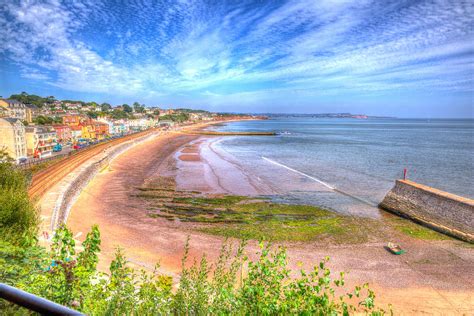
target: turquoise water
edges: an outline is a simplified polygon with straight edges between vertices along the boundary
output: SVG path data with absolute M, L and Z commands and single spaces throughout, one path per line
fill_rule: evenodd
M 285 200 L 322 205 L 343 212 L 354 213 L 371 216 L 377 214 L 376 206 L 393 185 L 395 180 L 402 177 L 404 168 L 408 168 L 408 179 L 466 197 L 474 198 L 474 120 L 371 119 L 366 120 L 344 119 L 281 118 L 262 121 L 252 121 L 234 122 L 216 128 L 222 131 L 275 131 L 281 134 L 274 137 L 236 137 L 224 138 L 215 145 L 228 159 L 237 164 L 247 173 L 270 185 Z

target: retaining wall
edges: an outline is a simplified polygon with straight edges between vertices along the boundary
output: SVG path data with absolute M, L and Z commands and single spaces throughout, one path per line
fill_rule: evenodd
M 140 142 L 144 141 L 156 136 L 156 134 L 152 134 L 124 143 L 110 149 L 108 149 L 104 157 L 93 163 L 80 172 L 63 190 L 58 198 L 54 209 L 52 213 L 51 226 L 51 230 L 54 231 L 61 223 L 66 223 L 71 207 L 80 194 L 87 185 L 95 176 L 98 172 L 107 167 L 112 160 L 119 155 Z
M 380 207 L 401 216 L 407 217 L 413 220 L 438 231 L 474 244 L 474 200 L 462 197 L 439 190 L 407 180 L 397 180 L 395 186 L 388 193 L 380 204 Z

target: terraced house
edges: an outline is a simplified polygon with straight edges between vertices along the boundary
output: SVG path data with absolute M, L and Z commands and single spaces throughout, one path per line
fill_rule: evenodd
M 22 120 L 26 120 L 27 116 L 26 111 L 26 106 L 22 103 L 16 100 L 8 99 L 0 99 L 0 107 L 4 108 L 8 114 L 5 116 Z
M 57 143 L 57 136 L 56 132 L 52 126 L 28 126 L 25 128 L 26 132 L 26 137 L 27 151 L 28 155 L 37 158 L 42 158 L 46 157 L 51 156 L 54 145 Z
M 25 137 L 25 128 L 23 124 L 20 119 L 14 118 L 0 118 L 0 149 L 5 149 L 10 157 L 17 161 L 22 158 L 26 158 L 27 154 L 26 144 Z

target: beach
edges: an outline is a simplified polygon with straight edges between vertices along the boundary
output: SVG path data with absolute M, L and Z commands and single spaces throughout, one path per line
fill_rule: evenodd
M 213 144 L 219 141 L 219 137 L 173 133 L 169 133 L 152 140 L 144 142 L 130 149 L 113 160 L 108 168 L 99 173 L 82 192 L 72 208 L 67 224 L 76 233 L 82 233 L 79 239 L 83 238 L 93 224 L 99 224 L 102 238 L 100 268 L 106 270 L 114 255 L 116 247 L 123 248 L 127 257 L 133 265 L 151 270 L 156 263 L 160 263 L 160 271 L 178 278 L 185 244 L 189 237 L 190 258 L 198 260 L 204 253 L 212 263 L 218 255 L 225 238 L 204 233 L 196 229 L 197 224 L 151 217 L 143 200 L 136 197 L 142 187 L 165 180 L 174 181 L 177 190 L 197 191 L 204 193 L 238 194 L 252 196 L 275 194 L 273 189 L 222 157 L 213 148 Z M 350 286 L 369 282 L 376 291 L 379 305 L 392 303 L 396 311 L 410 313 L 423 311 L 430 313 L 457 314 L 468 313 L 474 309 L 474 290 L 468 277 L 474 273 L 474 255 L 471 246 L 455 240 L 428 241 L 414 239 L 390 230 L 385 232 L 389 237 L 399 241 L 411 249 L 404 257 L 391 256 L 383 247 L 386 241 L 375 238 L 361 244 L 328 244 L 324 242 L 287 242 L 282 244 L 287 247 L 291 266 L 297 269 L 300 262 L 307 270 L 325 257 L 330 256 L 330 266 L 333 271 L 348 271 L 347 281 Z M 246 251 L 252 257 L 258 250 L 258 242 L 250 241 Z

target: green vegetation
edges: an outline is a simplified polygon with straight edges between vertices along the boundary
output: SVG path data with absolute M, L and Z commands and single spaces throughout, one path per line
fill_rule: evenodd
M 186 121 L 189 120 L 189 114 L 185 113 L 175 113 L 173 114 L 168 114 L 160 117 L 160 120 L 170 120 L 174 122 L 181 123 Z
M 111 110 L 112 108 L 112 107 L 109 103 L 105 103 L 105 102 L 101 104 L 100 107 L 102 112 L 107 112 Z
M 31 95 L 25 92 L 23 92 L 19 94 L 14 94 L 10 96 L 10 99 L 12 99 L 16 100 L 25 104 L 32 104 L 40 108 L 42 108 L 43 107 L 45 103 L 49 104 L 53 103 L 56 99 L 52 96 L 46 97 L 42 97 L 35 95 Z
M 62 123 L 62 118 L 60 117 L 54 117 L 39 115 L 41 116 L 37 116 L 34 120 L 33 118 L 33 123 L 40 125 L 49 125 L 54 123 L 58 124 Z
M 140 188 L 141 193 L 134 195 L 148 201 L 149 216 L 164 218 L 171 221 L 176 221 L 194 223 L 193 229 L 211 234 L 242 239 L 249 239 L 273 241 L 301 241 L 326 240 L 337 243 L 353 243 L 364 242 L 368 240 L 368 234 L 367 230 L 360 229 L 361 224 L 358 220 L 351 217 L 339 215 L 333 212 L 309 205 L 294 205 L 273 203 L 265 199 L 231 195 L 207 196 L 198 195 L 194 192 L 173 191 L 170 187 L 162 186 L 158 189 Z
M 129 116 L 128 112 L 123 111 L 116 109 L 114 109 L 110 114 L 111 118 L 116 119 L 125 119 L 129 118 Z
M 29 200 L 27 189 L 28 183 L 28 177 L 20 170 L 14 167 L 8 162 L 2 162 L 0 165 L 0 235 L 3 241 L 8 241 L 17 246 L 28 245 L 34 243 L 37 231 L 37 226 L 38 220 L 36 212 L 32 204 Z
M 309 272 L 301 270 L 298 274 L 288 268 L 286 249 L 263 244 L 254 261 L 245 256 L 245 242 L 234 250 L 227 242 L 223 245 L 218 261 L 211 265 L 203 255 L 199 263 L 188 264 L 189 248 L 186 244 L 178 288 L 174 290 L 172 278 L 158 272 L 159 265 L 153 272 L 138 271 L 130 267 L 122 250 L 118 249 L 107 273 L 98 271 L 97 266 L 99 259 L 101 239 L 98 227 L 94 225 L 79 248 L 70 230 L 63 226 L 56 230 L 49 250 L 38 246 L 36 238 L 38 226 L 37 214 L 27 195 L 27 177 L 9 163 L 1 163 L 0 171 L 0 280 L 14 286 L 90 315 L 145 315 L 168 314 L 184 315 L 235 314 L 241 315 L 256 314 L 303 314 L 332 315 L 359 312 L 380 316 L 384 311 L 375 307 L 375 294 L 365 285 L 348 291 L 344 286 L 344 274 L 333 277 L 325 259 Z M 28 311 L 0 299 L 0 308 L 3 314 L 30 315 Z M 243 197 L 225 197 L 206 202 L 213 205 L 233 205 L 243 201 Z M 303 209 L 287 211 L 295 214 L 304 213 Z M 189 203 L 202 203 L 207 201 L 194 199 Z M 245 209 L 255 209 L 252 205 L 241 205 Z
M 242 239 L 266 240 L 272 242 L 279 242 L 283 241 L 296 242 L 321 241 L 339 244 L 348 244 L 367 242 L 371 238 L 383 237 L 386 232 L 404 234 L 416 239 L 429 240 L 443 240 L 449 237 L 400 217 L 390 217 L 384 221 L 346 216 L 314 206 L 304 205 L 296 205 L 273 203 L 266 199 L 227 195 L 206 196 L 198 192 L 176 191 L 173 180 L 161 177 L 152 187 L 137 188 L 140 192 L 134 196 L 148 201 L 147 209 L 150 217 L 159 218 L 193 224 L 186 227 L 209 234 Z
M 403 218 L 398 217 L 394 217 L 390 219 L 393 227 L 397 230 L 401 232 L 406 235 L 411 236 L 409 237 L 425 240 L 446 240 L 451 238 L 446 235 L 440 233 L 433 230 L 417 224 Z
M 135 113 L 144 113 L 145 111 L 145 106 L 146 108 L 145 104 L 141 104 L 138 102 L 134 102 L 133 105 L 133 109 Z
M 0 253 L 4 259 L 0 260 L 0 275 L 6 282 L 40 296 L 91 315 L 153 315 L 160 314 L 197 315 L 302 314 L 332 315 L 359 312 L 379 316 L 386 312 L 375 307 L 375 295 L 366 284 L 349 291 L 345 289 L 344 272 L 334 278 L 327 266 L 328 257 L 308 272 L 301 269 L 297 277 L 288 267 L 288 259 L 285 249 L 262 244 L 256 260 L 250 260 L 244 253 L 244 242 L 235 250 L 228 244 L 223 244 L 217 264 L 211 265 L 204 255 L 199 263 L 195 262 L 189 268 L 188 259 L 189 248 L 186 244 L 178 290 L 174 291 L 172 278 L 159 273 L 157 268 L 153 273 L 135 270 L 128 266 L 123 250 L 118 249 L 107 274 L 98 271 L 97 266 L 100 249 L 100 232 L 95 225 L 82 244 L 82 251 L 77 252 L 72 232 L 63 226 L 56 231 L 50 251 L 31 247 L 28 251 L 0 244 Z M 26 311 L 1 300 L 0 307 L 6 314 L 26 314 Z M 355 306 L 348 302 L 359 302 Z
M 124 112 L 128 113 L 132 113 L 133 111 L 132 107 L 131 106 L 127 104 L 123 104 L 122 107 Z
M 99 113 L 94 111 L 88 111 L 86 114 L 89 118 L 94 119 L 96 119 L 99 115 Z
M 0 163 L 9 163 L 9 164 L 14 162 L 14 160 L 10 155 L 8 152 L 8 148 L 4 145 L 0 147 Z

